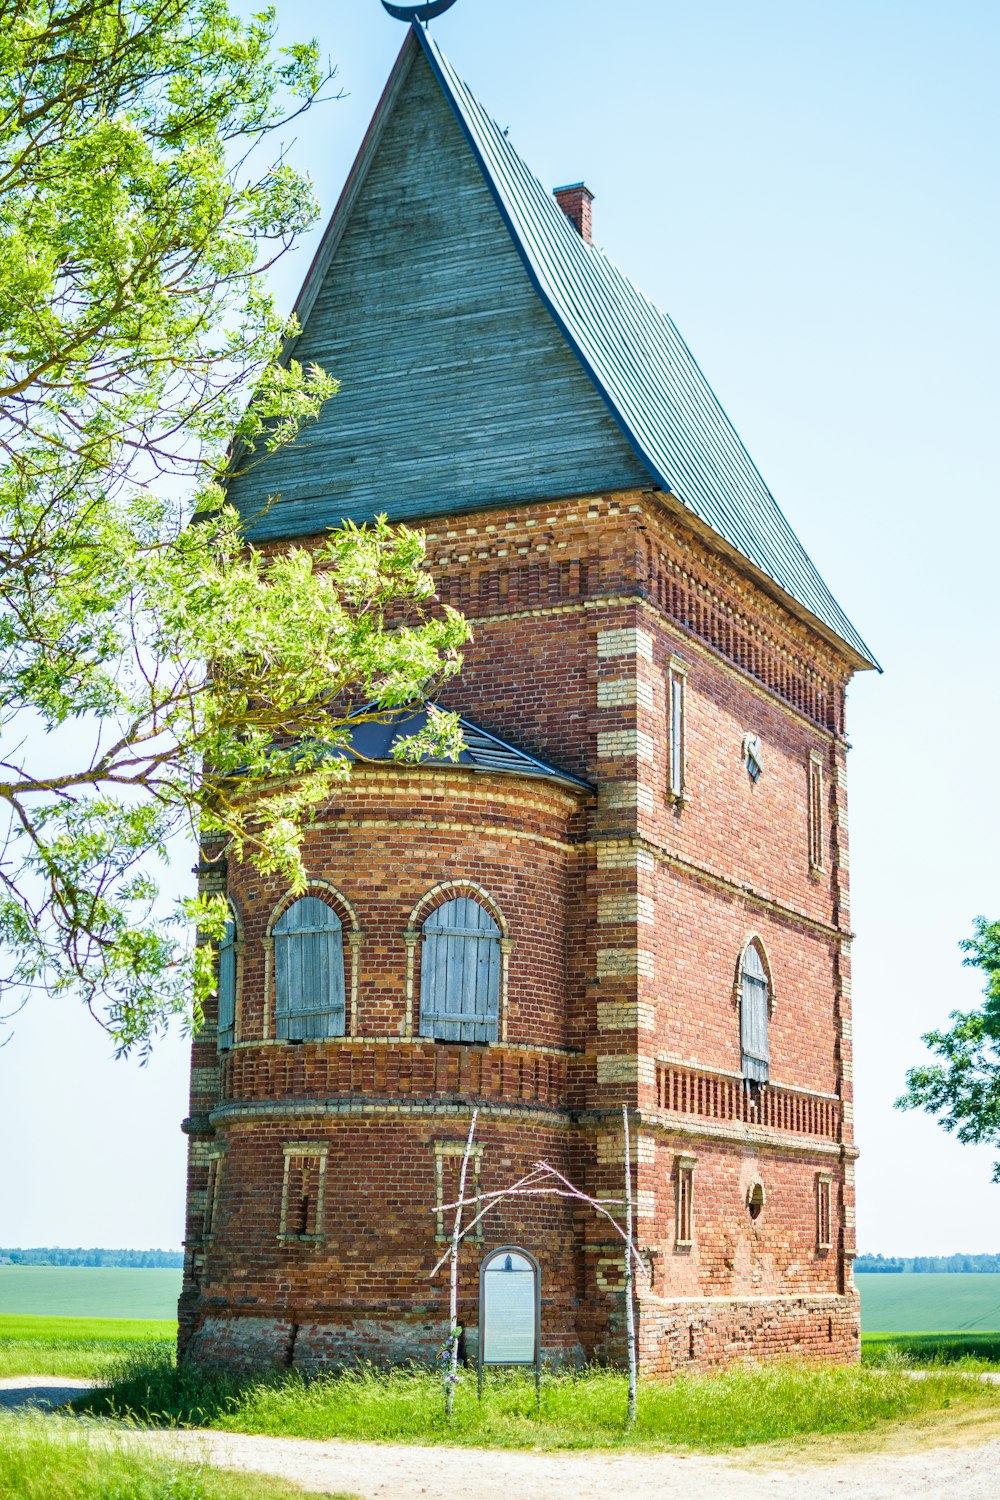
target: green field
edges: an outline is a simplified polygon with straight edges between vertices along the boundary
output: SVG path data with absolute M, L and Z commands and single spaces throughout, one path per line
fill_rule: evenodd
M 913 1274 L 857 1273 L 856 1278 L 862 1301 L 862 1326 L 865 1333 L 956 1332 L 986 1332 L 1000 1330 L 1000 1273 L 925 1273 Z
M 76 1319 L 175 1320 L 181 1275 L 180 1269 L 0 1266 L 0 1312 L 6 1337 L 14 1336 L 9 1326 L 9 1318 L 52 1317 Z M 859 1273 L 856 1278 L 862 1301 L 862 1325 L 865 1333 L 1000 1332 L 1000 1273 L 944 1273 L 898 1274 Z
M 181 1282 L 181 1269 L 151 1269 L 76 1267 L 44 1267 L 8 1265 L 0 1267 L 0 1315 L 55 1316 L 73 1318 L 140 1319 L 175 1319 Z

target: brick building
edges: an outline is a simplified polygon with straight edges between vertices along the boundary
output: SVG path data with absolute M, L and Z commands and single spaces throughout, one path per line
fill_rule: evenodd
M 448 1313 L 445 1278 L 432 1279 L 472 1108 L 480 1109 L 474 1181 L 484 1191 L 503 1185 L 543 1156 L 592 1191 L 621 1194 L 621 1104 L 631 1106 L 639 1242 L 653 1279 L 638 1291 L 642 1364 L 651 1372 L 711 1365 L 742 1354 L 856 1357 L 850 975 L 844 701 L 850 675 L 876 664 L 806 556 L 675 328 L 591 243 L 591 193 L 581 185 L 545 192 L 424 31 L 411 29 L 300 298 L 298 356 L 337 372 L 343 389 L 315 429 L 232 485 L 254 541 L 318 538 L 329 526 L 382 512 L 424 527 L 440 596 L 471 617 L 475 638 L 444 701 L 465 716 L 467 749 L 458 764 L 402 767 L 386 757 L 405 721 L 390 723 L 305 837 L 310 893 L 298 902 L 248 865 L 228 864 L 231 931 L 220 957 L 220 1004 L 193 1045 L 187 1261 L 180 1311 L 182 1353 L 204 1363 L 321 1365 L 354 1357 L 425 1358 L 441 1343 Z M 623 1348 L 622 1253 L 600 1220 L 560 1200 L 538 1199 L 499 1209 L 465 1253 L 461 1315 L 475 1338 L 478 1262 L 492 1247 L 521 1244 L 542 1266 L 542 1347 L 552 1356 L 618 1358 Z

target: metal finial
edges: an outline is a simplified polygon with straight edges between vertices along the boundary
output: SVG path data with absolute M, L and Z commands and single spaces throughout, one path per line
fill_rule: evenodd
M 425 24 L 446 12 L 457 0 L 429 0 L 425 3 L 414 5 L 400 5 L 392 3 L 388 0 L 381 0 L 384 9 L 394 18 L 408 23 L 419 22 Z

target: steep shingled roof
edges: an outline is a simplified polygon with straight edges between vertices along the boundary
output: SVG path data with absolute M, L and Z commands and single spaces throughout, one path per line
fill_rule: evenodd
M 455 71 L 430 35 L 416 25 L 410 35 L 423 49 L 488 182 L 519 253 L 543 301 L 653 480 L 846 643 L 866 664 L 877 666 L 876 660 L 834 598 L 787 521 L 672 320 L 641 293 L 599 248 L 584 240 Z

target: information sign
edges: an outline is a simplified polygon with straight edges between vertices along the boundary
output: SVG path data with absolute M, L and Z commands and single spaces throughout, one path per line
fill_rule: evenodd
M 529 1253 L 517 1247 L 505 1247 L 488 1255 L 481 1265 L 479 1348 L 480 1388 L 483 1366 L 514 1365 L 534 1365 L 538 1375 L 540 1363 L 540 1283 L 538 1262 Z

